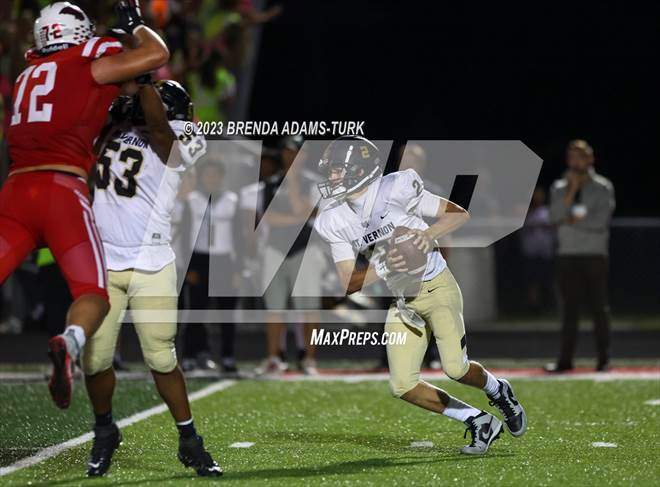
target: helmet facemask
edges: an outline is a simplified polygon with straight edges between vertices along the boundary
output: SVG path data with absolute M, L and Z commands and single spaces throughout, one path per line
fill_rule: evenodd
M 327 179 L 317 185 L 323 199 L 334 199 L 341 200 L 363 189 L 380 177 L 382 170 L 379 166 L 375 166 L 370 173 L 366 174 L 364 168 L 355 166 L 351 167 L 346 163 L 342 164 L 331 164 L 327 163 L 327 168 L 324 168 L 324 160 L 319 163 L 320 170 L 324 172 Z M 334 172 L 339 172 L 338 176 L 333 175 Z
M 365 188 L 380 177 L 382 173 L 378 148 L 370 141 L 362 137 L 344 136 L 330 143 L 324 152 L 323 156 L 318 165 L 320 171 L 326 179 L 317 185 L 323 199 L 336 199 L 341 200 Z

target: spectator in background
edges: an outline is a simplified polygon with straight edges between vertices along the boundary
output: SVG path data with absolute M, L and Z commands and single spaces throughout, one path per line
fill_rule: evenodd
M 524 271 L 527 294 L 527 303 L 531 312 L 538 312 L 544 309 L 551 300 L 552 292 L 552 263 L 555 250 L 555 230 L 550 219 L 550 210 L 546 202 L 546 191 L 541 186 L 537 186 L 534 191 L 530 208 L 524 226 L 521 231 L 520 236 L 521 251 L 525 262 Z
M 573 358 L 577 337 L 580 305 L 586 302 L 590 308 L 594 324 L 598 356 L 597 371 L 604 371 L 608 369 L 609 356 L 610 322 L 608 296 L 608 254 L 610 221 L 615 207 L 615 198 L 613 184 L 594 170 L 594 153 L 592 148 L 585 140 L 574 140 L 568 144 L 566 158 L 568 169 L 563 178 L 553 182 L 551 194 L 550 219 L 558 228 L 557 274 L 561 300 L 562 328 L 560 353 L 557 363 L 546 366 L 548 372 L 561 372 L 573 369 Z
M 294 309 L 305 310 L 304 339 L 304 352 L 300 362 L 303 372 L 308 375 L 316 375 L 315 348 L 311 343 L 311 332 L 317 328 L 319 319 L 320 295 L 324 260 L 322 251 L 307 246 L 313 227 L 313 217 L 309 217 L 320 197 L 316 197 L 318 178 L 316 174 L 304 169 L 304 160 L 294 165 L 294 160 L 298 157 L 307 157 L 301 150 L 304 141 L 301 136 L 286 137 L 282 144 L 282 169 L 266 180 L 262 194 L 263 200 L 259 207 L 269 209 L 264 215 L 266 223 L 271 227 L 263 258 L 263 267 L 276 265 L 284 259 L 265 292 L 264 299 L 267 309 L 279 311 L 289 309 L 289 298 Z M 281 359 L 282 339 L 285 329 L 279 314 L 269 312 L 266 328 L 268 357 L 257 370 L 258 374 L 276 375 L 286 370 L 287 366 Z M 306 251 L 318 259 L 318 272 L 298 274 Z M 291 297 L 296 282 L 309 293 L 309 297 Z M 304 227 L 289 249 L 288 245 L 293 229 L 297 230 L 302 222 Z M 273 201 L 276 192 L 281 192 L 287 197 Z
M 238 198 L 234 192 L 221 190 L 225 169 L 219 162 L 209 162 L 202 163 L 198 169 L 200 189 L 191 192 L 187 195 L 182 212 L 182 223 L 188 221 L 192 230 L 188 232 L 193 251 L 183 290 L 185 307 L 189 309 L 213 309 L 234 310 L 236 302 L 236 289 L 238 289 L 238 275 L 235 263 L 234 227 Z M 188 324 L 184 329 L 183 367 L 188 370 L 198 367 L 202 369 L 213 369 L 217 367 L 211 357 L 206 327 L 202 324 Z M 237 373 L 235 356 L 235 323 L 220 323 L 221 357 L 221 369 L 227 373 Z M 212 261 L 214 268 L 220 268 L 223 272 L 220 289 L 213 289 L 214 294 L 219 293 L 219 297 L 209 297 L 209 265 Z M 199 233 L 194 232 L 199 228 Z

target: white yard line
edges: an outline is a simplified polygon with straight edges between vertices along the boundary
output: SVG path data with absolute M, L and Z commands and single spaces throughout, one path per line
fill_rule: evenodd
M 62 443 L 45 448 L 33 455 L 22 459 L 8 466 L 0 468 L 0 477 L 14 472 L 20 469 L 32 466 L 58 455 L 62 452 L 85 443 L 93 439 L 93 433 L 89 432 Z M 117 421 L 117 425 L 121 428 L 137 423 L 150 417 L 167 411 L 167 407 L 164 403 L 153 407 Z M 226 389 L 236 383 L 236 381 L 230 380 L 223 380 L 209 385 L 189 395 L 189 399 L 191 402 L 211 395 L 215 393 Z

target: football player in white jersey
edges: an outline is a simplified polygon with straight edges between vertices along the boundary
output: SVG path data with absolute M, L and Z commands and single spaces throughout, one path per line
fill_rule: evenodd
M 187 467 L 193 467 L 200 476 L 219 476 L 223 472 L 204 447 L 202 438 L 195 431 L 183 375 L 177 363 L 175 344 L 177 324 L 177 291 L 174 253 L 170 245 L 171 233 L 171 215 L 179 185 L 184 174 L 207 149 L 204 137 L 190 133 L 193 107 L 189 96 L 180 84 L 173 81 L 159 81 L 152 84 L 149 79 L 143 79 L 136 88 L 138 93 L 133 97 L 120 99 L 111 110 L 111 115 L 120 122 L 112 125 L 99 159 L 93 208 L 105 252 L 109 277 L 108 282 L 111 310 L 94 336 L 90 338 L 82 360 L 88 394 L 96 417 L 94 442 L 87 470 L 88 476 L 101 476 L 108 470 L 113 452 L 121 442 L 121 434 L 112 417 L 112 399 L 115 383 L 112 361 L 124 311 L 131 308 L 145 362 L 151 371 L 159 393 L 169 408 L 179 431 L 179 460 Z M 157 310 L 159 322 L 140 321 L 140 310 Z
M 452 202 L 426 191 L 419 175 L 412 169 L 383 175 L 383 162 L 375 145 L 362 137 L 342 137 L 332 142 L 325 150 L 318 167 L 327 179 L 319 185 L 323 198 L 331 200 L 323 209 L 316 220 L 316 230 L 329 245 L 340 279 L 350 294 L 382 278 L 396 298 L 387 315 L 385 331 L 406 333 L 405 345 L 387 345 L 391 390 L 393 395 L 420 407 L 463 422 L 471 434 L 472 442 L 461 450 L 464 454 L 483 455 L 502 430 L 502 422 L 489 413 L 470 406 L 440 389 L 420 379 L 420 368 L 431 334 L 435 337 L 445 374 L 458 382 L 485 390 L 491 404 L 498 408 L 510 433 L 515 436 L 523 435 L 527 426 L 526 415 L 507 380 L 496 378 L 478 363 L 468 360 L 463 319 L 463 304 L 460 290 L 437 246 L 436 239 L 451 232 L 470 218 L 465 210 Z M 427 255 L 427 266 L 416 284 L 410 281 L 409 270 L 403 256 L 395 250 L 386 250 L 385 244 L 398 226 L 409 227 L 415 236 L 414 244 Z M 367 269 L 355 269 L 356 255 L 363 252 L 371 261 Z M 438 221 L 429 227 L 422 218 L 436 217 Z

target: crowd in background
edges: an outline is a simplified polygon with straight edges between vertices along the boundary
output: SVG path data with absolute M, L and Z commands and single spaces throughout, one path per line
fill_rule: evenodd
M 261 12 L 249 0 L 152 0 L 143 2 L 145 15 L 164 37 L 171 52 L 171 62 L 155 74 L 155 78 L 179 80 L 192 95 L 197 118 L 204 120 L 221 120 L 232 117 L 243 67 L 251 60 L 253 27 L 277 17 L 282 9 L 276 6 Z M 237 306 L 236 298 L 208 298 L 209 256 L 223 260 L 230 276 L 226 285 L 238 287 L 248 264 L 238 258 L 232 235 L 241 231 L 241 194 L 229 192 L 215 194 L 227 170 L 219 161 L 208 160 L 190 175 L 181 190 L 178 207 L 179 222 L 207 220 L 206 203 L 211 195 L 217 208 L 210 212 L 216 220 L 211 227 L 202 224 L 203 231 L 196 240 L 178 243 L 191 250 L 192 259 L 188 269 L 180 269 L 185 280 L 180 305 L 187 309 L 219 308 L 231 309 Z M 293 193 L 287 208 L 273 208 L 268 217 L 273 237 L 260 253 L 265 257 L 256 266 L 265 266 L 276 260 L 273 255 L 284 254 L 284 262 L 264 297 L 265 309 L 283 309 L 290 305 L 302 310 L 321 308 L 322 302 L 288 302 L 297 270 L 314 221 L 307 211 L 313 200 L 316 177 L 303 171 L 288 182 L 296 188 L 282 188 Z M 66 287 L 50 254 L 39 251 L 26 262 L 2 291 L 4 304 L 0 317 L 0 334 L 42 327 L 52 334 L 59 332 L 67 305 Z M 525 226 L 518 235 L 521 255 L 525 262 L 526 301 L 529 311 L 536 312 L 553 309 L 555 301 L 553 266 L 557 246 L 556 223 L 552 218 L 546 190 L 539 186 L 534 193 Z M 7 164 L 3 137 L 9 119 L 12 84 L 24 66 L 23 53 L 32 46 L 32 24 L 43 2 L 35 0 L 0 0 L 0 11 L 10 13 L 0 28 L 0 138 L 4 177 Z M 206 328 L 202 326 L 183 326 L 182 365 L 187 369 L 220 367 L 229 372 L 235 371 L 235 325 L 221 326 L 221 355 L 218 365 L 211 352 Z M 268 206 L 302 144 L 302 138 L 283 139 L 279 146 L 264 151 L 261 161 L 260 184 L 257 189 L 262 209 Z M 282 372 L 286 367 L 283 356 L 286 326 L 275 315 L 267 317 L 267 358 L 259 371 L 267 373 Z M 314 347 L 309 345 L 309 338 L 319 320 L 313 311 L 308 311 L 303 322 L 294 326 L 299 364 L 306 373 L 315 374 Z M 97 21 L 97 35 L 111 35 L 113 0 L 76 2 Z M 278 248 L 276 234 L 286 234 L 291 223 L 287 218 L 293 213 L 307 216 L 303 232 L 292 248 Z M 412 150 L 408 164 L 423 175 L 427 163 L 423 149 Z M 305 287 L 320 290 L 322 272 L 306 277 Z M 208 228 L 215 228 L 216 238 L 209 234 Z M 328 265 L 320 256 L 319 266 Z M 179 229 L 180 234 L 187 235 L 186 229 Z
M 258 10 L 251 0 L 148 0 L 141 3 L 148 23 L 156 28 L 166 41 L 171 54 L 170 62 L 153 75 L 159 79 L 173 79 L 182 83 L 195 101 L 197 117 L 202 120 L 223 120 L 232 115 L 243 69 L 251 60 L 254 55 L 251 40 L 254 26 L 270 21 L 281 13 L 281 7 L 277 5 L 263 11 Z M 51 2 L 35 0 L 0 0 L 0 10 L 4 17 L 0 29 L 0 141 L 3 141 L 9 119 L 13 83 L 25 66 L 24 54 L 33 44 L 32 25 L 42 7 Z M 96 34 L 112 36 L 114 0 L 83 0 L 72 2 L 81 6 L 96 23 Z M 6 175 L 6 155 L 2 154 L 2 176 Z

